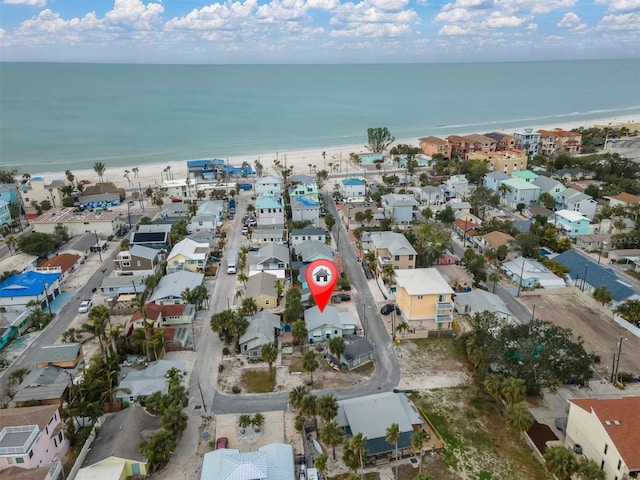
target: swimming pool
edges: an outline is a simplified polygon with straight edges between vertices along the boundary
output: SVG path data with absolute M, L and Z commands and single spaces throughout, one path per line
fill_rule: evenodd
M 377 161 L 383 161 L 383 158 L 384 159 L 382 154 L 366 154 L 362 155 L 358 155 L 361 161 L 361 163 L 366 164 L 373 164 Z

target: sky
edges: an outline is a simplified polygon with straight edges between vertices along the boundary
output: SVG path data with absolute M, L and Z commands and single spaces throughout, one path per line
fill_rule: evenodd
M 453 0 L 245 0 L 212 2 L 204 0 L 0 0 L 0 61 L 21 61 L 137 63 L 256 64 L 388 63 L 469 62 L 626 58 L 640 58 L 640 0 Z

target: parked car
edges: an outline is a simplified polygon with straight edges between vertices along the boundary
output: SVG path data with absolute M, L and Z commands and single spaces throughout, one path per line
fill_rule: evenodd
M 399 315 L 401 312 L 398 306 L 394 304 L 386 304 L 381 308 L 380 313 L 384 315 L 388 315 L 392 313 L 395 309 L 396 314 Z
M 90 309 L 92 306 L 92 301 L 90 300 L 83 300 L 80 305 L 78 311 L 80 313 L 87 313 Z
M 242 235 L 247 235 L 249 231 L 249 230 L 248 226 L 243 226 L 242 229 Z
M 339 293 L 341 294 L 336 294 L 331 297 L 332 301 L 332 302 L 336 303 L 350 301 L 351 299 L 350 295 L 349 294 Z
M 226 437 L 219 437 L 216 442 L 216 449 L 224 449 L 228 447 L 228 438 Z

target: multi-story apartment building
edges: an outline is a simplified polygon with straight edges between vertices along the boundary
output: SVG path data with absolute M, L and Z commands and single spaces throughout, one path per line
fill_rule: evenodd
M 432 156 L 436 154 L 442 155 L 446 159 L 450 158 L 451 154 L 451 145 L 447 141 L 437 137 L 433 136 L 427 136 L 419 139 L 421 151 L 426 155 Z
M 540 135 L 538 132 L 534 132 L 532 128 L 527 128 L 523 130 L 513 132 L 513 136 L 518 140 L 518 149 L 523 150 L 529 154 L 530 156 L 534 156 L 538 154 L 540 146 Z
M 466 137 L 455 135 L 451 135 L 446 138 L 446 140 L 449 144 L 451 149 L 451 157 L 462 160 L 466 160 L 469 158 L 469 154 L 474 151 L 474 144 L 472 140 Z
M 497 143 L 495 139 L 491 137 L 485 135 L 477 134 L 472 134 L 464 136 L 474 145 L 473 150 L 475 151 L 492 152 L 497 150 Z
M 520 150 L 508 150 L 510 151 L 488 152 L 473 152 L 469 154 L 468 159 L 471 160 L 484 160 L 488 162 L 488 167 L 489 171 L 500 171 L 510 176 L 515 171 L 523 170 L 527 169 L 528 161 L 527 152 Z
M 540 137 L 540 153 L 547 155 L 553 154 L 558 151 L 567 153 L 573 155 L 580 153 L 581 149 L 581 134 L 575 132 L 567 131 L 558 128 L 551 131 L 545 130 L 538 130 Z

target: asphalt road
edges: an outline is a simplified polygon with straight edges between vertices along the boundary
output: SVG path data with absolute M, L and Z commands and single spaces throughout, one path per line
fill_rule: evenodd
M 103 277 L 108 275 L 113 269 L 113 258 L 118 250 L 116 249 L 112 255 L 104 258 L 101 268 L 97 269 L 87 282 L 76 294 L 73 298 L 68 301 L 62 309 L 37 337 L 12 364 L 11 366 L 4 371 L 0 377 L 0 394 L 4 395 L 8 387 L 8 379 L 11 373 L 16 370 L 22 368 L 32 369 L 33 365 L 32 361 L 34 353 L 38 351 L 41 347 L 53 345 L 66 329 L 67 330 L 77 314 L 79 306 L 82 300 L 86 298 L 91 298 L 93 289 L 99 287 Z M 102 269 L 106 270 L 103 275 Z
M 375 371 L 370 381 L 364 384 L 349 388 L 328 389 L 314 392 L 322 394 L 331 393 L 338 399 L 352 398 L 390 390 L 396 387 L 400 379 L 400 368 L 381 317 L 377 309 L 375 301 L 369 290 L 364 273 L 357 259 L 345 228 L 341 222 L 337 222 L 335 229 L 340 229 L 338 249 L 346 272 L 351 280 L 354 300 L 358 306 L 359 311 L 366 310 L 366 318 L 365 327 L 366 335 L 374 348 Z M 286 410 L 288 405 L 288 392 L 247 395 L 229 395 L 216 391 L 210 409 L 214 414 L 247 413 L 282 410 Z M 334 202 L 329 195 L 325 194 L 325 207 L 337 219 L 339 218 Z M 224 296 L 217 293 L 225 289 L 220 284 L 225 282 L 217 281 L 214 299 L 219 303 L 226 303 Z M 240 218 L 245 207 L 241 202 L 236 218 Z M 232 236 L 230 245 L 239 246 Z M 199 344 L 198 349 L 202 349 Z

